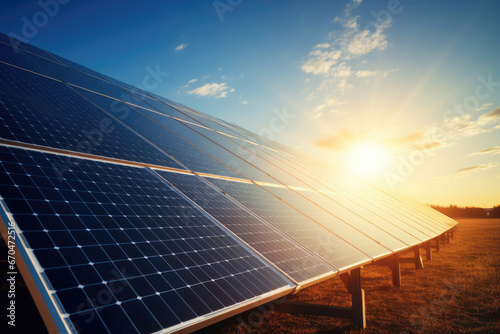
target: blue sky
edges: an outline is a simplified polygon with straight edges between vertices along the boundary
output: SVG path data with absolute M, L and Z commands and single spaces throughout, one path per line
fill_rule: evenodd
M 384 160 L 380 169 L 370 175 L 361 170 L 362 176 L 428 203 L 491 206 L 500 202 L 500 84 L 499 1 L 432 1 L 428 0 L 374 1 L 262 1 L 256 0 L 180 1 L 110 1 L 42 0 L 38 1 L 2 1 L 0 31 L 20 36 L 30 43 L 103 73 L 194 108 L 265 134 L 336 165 L 350 169 L 353 153 L 359 160 L 354 164 L 374 166 Z M 286 122 L 274 127 L 273 119 L 283 114 L 289 115 Z M 150 71 L 161 72 L 160 81 L 151 81 Z M 376 155 L 363 153 L 371 145 Z

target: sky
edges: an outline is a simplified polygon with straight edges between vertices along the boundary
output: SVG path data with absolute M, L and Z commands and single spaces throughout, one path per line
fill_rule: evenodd
M 364 0 L 271 1 L 253 0 L 163 1 L 87 1 L 67 0 L 7 1 L 0 4 L 0 31 L 115 78 L 238 125 L 299 149 L 340 169 L 350 171 L 374 184 L 404 193 L 424 203 L 446 205 L 450 204 L 489 207 L 500 204 L 500 37 L 500 1 Z

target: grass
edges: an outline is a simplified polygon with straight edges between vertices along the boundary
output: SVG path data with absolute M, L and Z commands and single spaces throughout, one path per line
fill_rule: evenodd
M 366 297 L 367 328 L 363 330 L 356 329 L 349 320 L 321 317 L 292 315 L 274 312 L 264 312 L 257 310 L 250 311 L 207 328 L 198 333 L 302 333 L 462 333 L 500 333 L 500 219 L 461 219 L 453 239 L 439 253 L 433 252 L 433 261 L 424 261 L 424 270 L 415 270 L 413 264 L 402 264 L 402 287 L 398 289 L 392 287 L 391 272 L 388 267 L 374 266 L 365 266 L 362 270 L 362 282 Z M 350 296 L 338 277 L 303 290 L 288 300 L 340 306 L 350 306 Z

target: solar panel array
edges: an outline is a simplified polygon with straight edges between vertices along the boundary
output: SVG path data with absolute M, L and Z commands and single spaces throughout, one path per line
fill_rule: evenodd
M 0 34 L 0 182 L 2 235 L 15 225 L 20 263 L 47 324 L 60 332 L 83 333 L 152 333 L 162 331 L 192 330 L 244 310 L 429 240 L 452 228 L 456 222 L 404 196 L 388 194 L 356 180 L 336 180 L 310 158 L 290 148 L 236 126 L 151 93 L 140 90 L 45 51 Z

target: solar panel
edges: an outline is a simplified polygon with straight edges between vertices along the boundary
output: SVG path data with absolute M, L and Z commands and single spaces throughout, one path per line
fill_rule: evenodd
M 273 194 L 285 202 L 288 203 L 302 213 L 336 234 L 374 259 L 391 253 L 393 249 L 399 249 L 405 246 L 405 244 L 386 233 L 373 227 L 372 225 L 360 223 L 360 219 L 337 205 L 334 209 L 336 215 L 332 214 L 318 204 L 309 201 L 295 192 L 289 189 L 276 187 L 266 187 L 266 190 Z M 360 225 L 362 225 L 362 229 L 359 229 Z
M 278 268 L 299 283 L 313 279 L 318 276 L 331 274 L 337 271 L 329 267 L 320 259 L 314 256 L 289 238 L 248 210 L 215 188 L 207 180 L 195 175 L 156 171 L 163 177 L 221 223 L 258 252 L 268 259 Z
M 0 138 L 31 144 L 66 150 L 170 167 L 182 168 L 179 164 L 154 147 L 143 140 L 107 114 L 84 99 L 63 83 L 58 82 L 0 63 L 0 106 L 2 110 L 0 117 L 1 124 L 0 131 Z
M 260 187 L 254 184 L 215 179 L 210 179 L 210 182 L 253 211 L 277 228 L 293 238 L 340 270 L 352 263 L 363 263 L 372 259 L 369 255 L 360 250 L 357 245 L 353 245 L 337 236 L 332 232 L 323 227 L 290 206 L 284 203 L 264 190 Z
M 298 191 L 301 195 L 318 204 L 328 211 L 337 214 L 348 210 L 363 218 L 368 224 L 372 224 L 380 227 L 385 231 L 390 231 L 402 241 L 409 245 L 414 244 L 427 239 L 436 233 L 436 231 L 431 230 L 426 226 L 411 220 L 409 217 L 398 214 L 395 208 L 388 213 L 372 203 L 355 191 L 351 189 L 340 189 L 337 183 L 329 189 L 325 183 L 321 183 L 311 177 L 311 173 L 305 174 L 300 166 L 294 166 L 289 162 L 275 155 L 274 152 L 260 148 L 254 145 L 247 145 L 245 148 L 266 159 L 269 164 L 273 164 L 276 168 L 280 170 L 280 177 L 284 174 L 295 177 L 301 181 L 308 188 L 324 190 L 322 192 Z M 338 190 L 342 190 L 343 194 L 342 196 L 332 189 Z M 335 209 L 339 205 L 343 206 L 339 210 Z M 354 217 L 354 221 L 359 220 L 358 218 Z M 352 219 L 345 218 L 349 221 Z
M 143 113 L 163 126 L 178 134 L 185 139 L 193 143 L 198 147 L 213 157 L 220 161 L 222 161 L 228 166 L 240 174 L 240 178 L 247 178 L 255 181 L 268 182 L 276 182 L 272 177 L 256 168 L 244 159 L 239 157 L 236 152 L 231 152 L 223 148 L 200 134 L 193 129 L 189 127 L 184 123 L 144 109 Z
M 16 49 L 6 42 L 0 41 L 0 62 L 8 63 L 21 68 L 45 75 L 51 74 L 46 70 L 40 67 L 32 61 L 28 53 L 22 52 L 21 49 Z
M 422 214 L 414 214 L 414 209 L 412 206 L 402 202 L 394 203 L 392 199 L 379 192 L 375 195 L 375 189 L 371 189 L 357 180 L 350 179 L 349 181 L 345 181 L 340 178 L 335 178 L 323 176 L 320 171 L 310 168 L 303 167 L 308 164 L 298 164 L 303 161 L 299 158 L 293 159 L 282 152 L 276 151 L 264 150 L 264 148 L 253 148 L 259 150 L 269 156 L 275 157 L 278 160 L 273 160 L 282 169 L 295 176 L 306 183 L 310 187 L 324 192 L 326 196 L 332 198 L 334 201 L 347 203 L 346 206 L 352 206 L 358 213 L 368 211 L 369 215 L 374 214 L 399 227 L 406 226 L 403 228 L 422 241 L 442 231 L 436 228 L 436 223 L 422 218 Z
M 2 178 L 1 196 L 17 225 L 18 235 L 35 266 L 32 273 L 40 283 L 38 288 L 45 289 L 56 310 L 54 315 L 71 331 L 128 332 L 150 333 L 175 326 L 186 326 L 238 304 L 254 301 L 264 294 L 278 293 L 291 288 L 291 283 L 232 236 L 223 228 L 147 169 L 82 160 L 60 181 L 56 180 L 53 164 L 64 158 L 51 154 L 1 147 Z
M 232 140 L 228 137 L 207 129 L 201 128 L 196 128 L 190 125 L 186 125 L 219 145 L 228 151 L 232 152 L 241 159 L 247 161 L 254 166 L 254 168 L 266 173 L 270 175 L 273 183 L 282 183 L 290 186 L 307 187 L 307 185 L 299 180 L 295 177 L 289 174 L 284 172 L 247 148 L 247 146 L 251 146 L 251 144 L 241 145 Z

